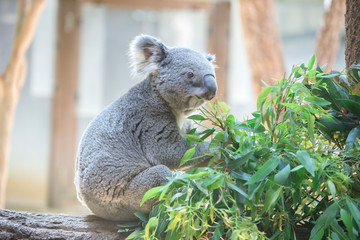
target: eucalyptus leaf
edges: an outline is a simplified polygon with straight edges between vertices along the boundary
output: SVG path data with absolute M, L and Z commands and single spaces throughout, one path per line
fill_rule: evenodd
M 180 165 L 181 166 L 185 164 L 186 162 L 190 160 L 195 153 L 196 149 L 197 148 L 193 147 L 189 149 L 188 149 L 185 153 L 181 160 Z
M 269 175 L 272 171 L 278 167 L 280 159 L 279 157 L 273 157 L 264 163 L 255 173 L 246 184 L 252 184 L 258 182 L 262 180 Z
M 352 100 L 346 99 L 340 99 L 338 100 L 345 104 L 346 107 L 351 113 L 360 118 L 360 103 Z
M 354 146 L 357 147 L 359 146 L 358 140 L 360 139 L 360 126 L 357 127 L 352 129 L 348 135 L 348 136 L 346 140 L 346 150 L 354 149 L 353 148 Z
M 281 185 L 283 185 L 287 180 L 290 174 L 290 165 L 286 165 L 286 167 L 284 167 L 281 171 L 277 173 L 274 177 L 275 182 Z
M 296 156 L 297 158 L 302 164 L 309 173 L 313 176 L 315 175 L 315 167 L 313 166 L 314 162 L 314 158 L 313 160 L 309 155 L 308 152 L 303 150 L 300 150 L 296 152 Z
M 308 70 L 311 70 L 313 68 L 315 61 L 315 54 L 313 54 L 313 55 L 309 61 L 308 63 L 308 67 L 307 65 Z
M 340 209 L 340 214 L 342 221 L 345 225 L 349 234 L 351 237 L 351 239 L 355 239 L 355 236 L 353 231 L 353 227 L 352 218 L 350 214 L 347 210 L 343 209 Z
M 248 195 L 246 194 L 244 190 L 241 189 L 237 186 L 231 183 L 227 182 L 227 186 L 229 186 L 229 187 L 237 192 L 245 198 L 248 199 Z
M 201 115 L 190 115 L 192 116 L 188 116 L 187 118 L 193 120 L 203 121 L 207 119 L 203 116 Z
M 324 229 L 326 229 L 335 218 L 339 211 L 339 208 L 337 204 L 335 203 L 332 204 L 332 205 L 327 208 L 324 212 L 317 220 L 313 229 L 312 228 L 310 239 L 322 239 L 322 237 L 324 233 Z
M 306 101 L 310 102 L 317 105 L 322 106 L 330 105 L 332 103 L 328 101 L 327 101 L 322 98 L 314 96 L 310 96 L 312 97 L 306 97 L 305 100 Z
M 263 87 L 261 91 L 258 96 L 257 101 L 257 108 L 260 108 L 260 104 L 264 102 L 264 100 L 265 102 L 268 96 L 274 88 L 273 86 L 268 86 L 270 87 Z

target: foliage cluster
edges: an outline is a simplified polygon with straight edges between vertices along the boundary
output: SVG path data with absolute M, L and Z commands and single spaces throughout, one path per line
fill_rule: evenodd
M 315 56 L 306 65 L 295 66 L 288 77 L 280 80 L 273 86 L 264 87 L 257 100 L 257 111 L 243 121 L 236 121 L 226 105 L 219 102 L 201 110 L 202 114 L 189 117 L 201 126 L 206 119 L 215 126 L 204 130 L 193 129 L 186 137 L 192 145 L 209 142 L 211 160 L 208 167 L 192 169 L 184 173 L 176 172 L 166 185 L 153 188 L 145 194 L 143 202 L 152 198 L 157 200 L 157 206 L 149 215 L 137 214 L 141 221 L 140 225 L 123 225 L 120 231 L 135 230 L 127 239 L 233 239 L 323 239 L 360 239 L 360 202 L 358 190 L 360 153 L 358 146 L 358 136 L 356 132 L 359 127 L 359 96 L 339 84 L 340 74 L 326 74 L 318 67 L 314 69 Z M 190 160 L 195 148 L 193 147 L 186 152 L 182 160 L 182 164 Z M 332 127 L 351 122 L 352 125 L 345 130 Z M 308 229 L 309 236 L 301 236 L 299 229 Z

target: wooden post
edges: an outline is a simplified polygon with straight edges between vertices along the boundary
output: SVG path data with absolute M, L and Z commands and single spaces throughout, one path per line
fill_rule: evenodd
M 210 25 L 209 39 L 208 44 L 209 52 L 216 55 L 216 64 L 218 67 L 216 70 L 218 89 L 217 98 L 221 101 L 226 101 L 227 97 L 227 85 L 229 48 L 230 11 L 230 2 L 226 1 L 222 2 L 218 2 L 214 3 L 211 9 L 209 25 Z
M 49 207 L 60 207 L 64 205 L 67 200 L 72 199 L 69 197 L 74 196 L 75 189 L 73 182 L 76 151 L 76 131 L 77 127 L 76 102 L 78 75 L 79 32 L 80 14 L 80 2 L 77 0 L 60 0 L 58 10 L 57 41 L 56 66 L 56 87 L 53 99 L 51 156 L 49 182 Z

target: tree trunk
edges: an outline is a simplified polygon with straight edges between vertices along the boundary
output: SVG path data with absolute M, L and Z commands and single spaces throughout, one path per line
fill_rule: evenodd
M 11 135 L 15 112 L 21 89 L 25 80 L 26 72 L 26 52 L 29 47 L 33 37 L 38 20 L 45 3 L 45 0 L 34 0 L 30 6 L 30 1 L 20 0 L 18 2 L 18 15 L 12 49 L 9 62 L 3 75 L 0 75 L 0 208 L 3 208 L 5 204 L 5 195 L 8 171 L 8 160 L 10 151 Z
M 263 81 L 271 85 L 275 83 L 277 79 L 281 78 L 284 73 L 284 67 L 282 50 L 280 37 L 278 32 L 275 13 L 274 0 L 240 0 L 240 12 L 246 47 L 252 74 L 253 85 L 255 96 L 257 96 L 263 87 Z
M 0 239 L 30 239 L 34 240 L 47 239 L 76 239 L 83 240 L 92 239 L 96 240 L 115 239 L 124 240 L 129 234 L 127 233 L 117 233 L 118 228 L 117 226 L 121 222 L 108 221 L 92 215 L 76 215 L 54 214 L 37 213 L 19 212 L 7 210 L 0 210 Z
M 319 33 L 317 42 L 316 51 L 317 64 L 321 66 L 327 64 L 324 71 L 331 71 L 335 62 L 338 51 L 341 34 L 341 32 L 343 25 L 345 10 L 345 0 L 332 0 L 330 5 L 328 9 L 325 9 L 324 22 L 322 27 Z
M 345 39 L 345 45 L 346 49 L 345 52 L 346 68 L 349 68 L 353 64 L 360 62 L 360 13 L 360 1 L 356 0 L 347 0 L 346 3 L 345 26 L 346 30 Z
M 360 0 L 346 0 L 345 26 L 345 56 L 346 68 L 348 69 L 355 64 L 360 65 L 360 7 Z M 352 87 L 353 85 L 354 92 L 359 91 L 360 87 L 360 82 L 358 82 L 352 78 L 348 78 Z M 360 71 L 358 71 L 358 75 L 359 73 Z

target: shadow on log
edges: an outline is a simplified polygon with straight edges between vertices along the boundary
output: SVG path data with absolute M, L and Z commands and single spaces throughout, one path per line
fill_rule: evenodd
M 0 209 L 0 239 L 4 239 L 8 240 L 13 239 L 31 239 L 35 240 L 44 239 L 54 239 L 59 240 L 78 239 L 85 240 L 90 239 L 103 240 L 114 239 L 123 240 L 130 234 L 120 233 L 122 234 L 117 233 L 117 226 L 121 222 L 108 221 L 92 215 L 76 215 L 58 214 L 36 213 L 22 212 Z

